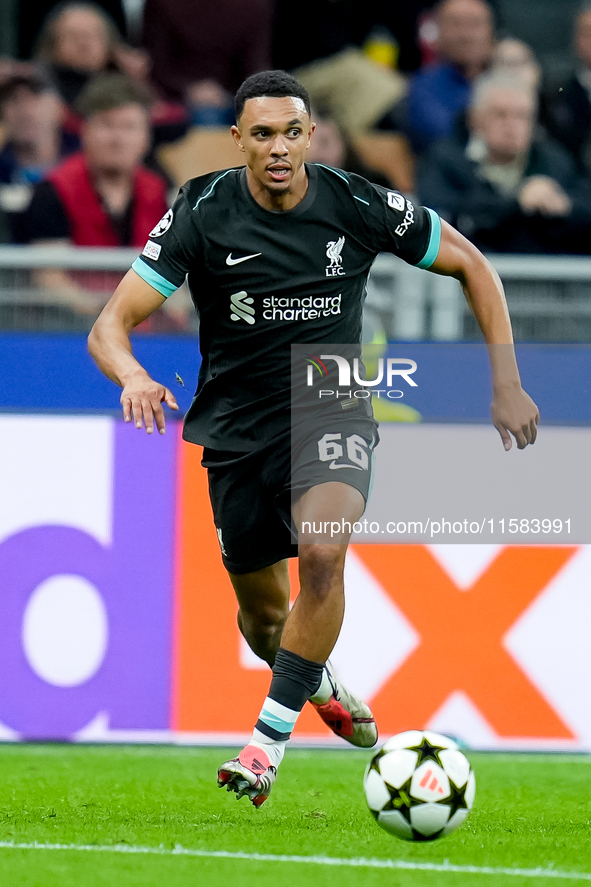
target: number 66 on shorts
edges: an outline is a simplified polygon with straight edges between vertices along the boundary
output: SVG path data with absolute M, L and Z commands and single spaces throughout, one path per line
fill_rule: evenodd
M 321 462 L 330 462 L 329 469 L 352 468 L 359 470 L 368 470 L 370 462 L 371 445 L 362 437 L 358 434 L 352 434 L 344 439 L 342 433 L 326 433 L 318 442 L 318 457 Z M 344 457 L 350 462 L 337 462 Z

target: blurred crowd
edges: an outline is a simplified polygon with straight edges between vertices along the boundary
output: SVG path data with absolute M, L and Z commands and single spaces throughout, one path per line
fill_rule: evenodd
M 233 119 L 232 95 L 245 77 L 262 69 L 281 68 L 291 71 L 310 91 L 317 128 L 309 158 L 358 173 L 377 183 L 400 190 L 431 207 L 485 252 L 591 255 L 591 0 L 583 4 L 573 18 L 571 71 L 558 82 L 545 71 L 533 48 L 504 30 L 494 3 L 483 0 L 300 0 L 297 8 L 283 0 L 149 0 L 97 2 L 20 0 L 20 57 L 0 57 L 0 242 L 18 244 L 140 247 L 186 177 L 242 163 L 227 130 Z M 115 278 L 97 288 L 90 272 L 36 271 L 35 283 L 68 302 L 77 311 L 93 315 Z M 171 314 L 165 324 L 183 326 L 184 320 Z

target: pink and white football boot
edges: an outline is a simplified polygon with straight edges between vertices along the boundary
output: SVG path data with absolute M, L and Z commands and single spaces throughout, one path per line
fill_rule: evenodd
M 322 719 L 334 733 L 356 747 L 367 748 L 373 747 L 378 741 L 378 731 L 373 715 L 369 706 L 349 691 L 340 681 L 334 673 L 331 664 L 327 661 L 325 669 L 332 691 L 330 699 L 324 703 L 310 701 Z
M 226 787 L 227 791 L 236 793 L 238 799 L 244 796 L 248 797 L 256 808 L 260 807 L 267 799 L 277 776 L 277 768 L 271 765 L 266 753 L 257 746 L 247 745 L 240 753 L 238 757 L 225 762 L 218 770 L 217 782 L 219 787 Z

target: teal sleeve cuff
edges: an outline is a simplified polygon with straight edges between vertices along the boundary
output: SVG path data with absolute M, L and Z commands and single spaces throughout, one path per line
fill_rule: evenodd
M 428 269 L 435 261 L 439 251 L 441 239 L 441 220 L 437 213 L 429 208 L 425 208 L 430 217 L 431 223 L 431 230 L 429 242 L 426 252 L 421 261 L 417 263 L 416 267 L 424 269 Z
M 132 268 L 137 274 L 162 295 L 167 298 L 175 292 L 180 287 L 171 283 L 138 257 L 133 263 Z

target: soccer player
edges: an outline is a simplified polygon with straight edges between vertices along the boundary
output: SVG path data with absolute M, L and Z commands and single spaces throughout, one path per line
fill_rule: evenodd
M 88 348 L 102 371 L 122 388 L 121 401 L 125 420 L 149 432 L 166 430 L 163 403 L 175 411 L 179 406 L 170 390 L 150 377 L 131 352 L 130 333 L 182 284 L 186 275 L 200 319 L 201 367 L 196 396 L 184 420 L 184 439 L 202 446 L 221 553 L 239 602 L 238 625 L 253 651 L 272 666 L 272 680 L 251 740 L 236 758 L 221 764 L 217 783 L 260 806 L 268 796 L 297 716 L 308 699 L 335 733 L 357 746 L 370 747 L 377 741 L 377 729 L 369 707 L 340 684 L 327 661 L 340 631 L 344 607 L 343 572 L 349 535 L 345 532 L 331 545 L 316 537 L 298 547 L 290 523 L 337 521 L 352 524 L 362 515 L 368 494 L 376 424 L 367 401 L 337 401 L 309 420 L 305 439 L 290 433 L 290 346 L 294 343 L 360 343 L 364 286 L 375 255 L 386 250 L 417 266 L 458 278 L 489 345 L 508 345 L 502 360 L 496 348 L 489 348 L 493 374 L 492 417 L 507 450 L 513 434 L 520 449 L 536 440 L 538 408 L 522 389 L 512 347 L 512 332 L 501 283 L 487 260 L 465 239 L 430 210 L 414 206 L 401 195 L 337 169 L 304 162 L 314 129 L 307 92 L 292 76 L 277 70 L 248 77 L 236 94 L 234 140 L 245 156 L 246 165 L 189 180 L 94 324 Z M 287 559 L 298 555 L 300 592 L 290 612 Z M 323 436 L 342 441 L 339 458 L 323 459 Z

